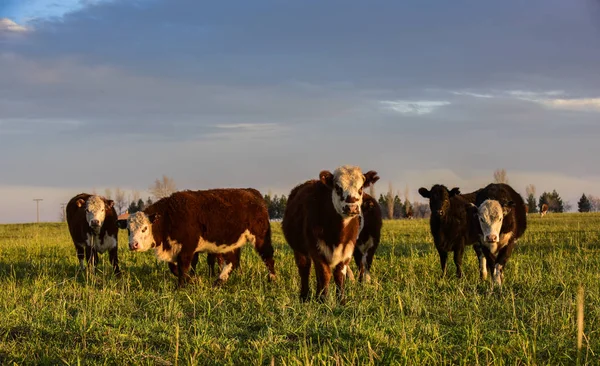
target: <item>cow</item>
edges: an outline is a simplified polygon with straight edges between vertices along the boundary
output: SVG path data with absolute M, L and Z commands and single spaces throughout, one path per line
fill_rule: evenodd
M 501 183 L 492 183 L 478 192 L 476 197 L 475 204 L 470 204 L 473 215 L 480 224 L 476 226 L 488 270 L 492 273 L 493 283 L 501 285 L 504 277 L 503 272 L 507 262 L 519 238 L 525 233 L 527 225 L 527 218 L 523 199 L 511 186 Z
M 431 211 L 430 224 L 430 230 L 434 240 L 434 244 L 439 254 L 442 273 L 441 277 L 445 277 L 448 253 L 453 251 L 454 262 L 456 266 L 456 274 L 459 279 L 463 276 L 462 261 L 465 247 L 472 244 L 480 263 L 480 275 L 484 280 L 487 276 L 483 259 L 483 253 L 478 243 L 479 238 L 473 224 L 473 219 L 466 204 L 475 202 L 477 191 L 462 195 L 457 187 L 450 190 L 444 185 L 436 184 L 429 190 L 422 186 L 418 191 L 421 196 L 428 199 Z
M 359 282 L 365 280 L 367 283 L 371 281 L 370 271 L 375 253 L 380 242 L 382 223 L 382 215 L 381 208 L 377 200 L 366 193 L 363 193 L 363 200 L 361 209 L 360 226 L 360 231 L 353 254 L 356 265 L 359 270 Z M 350 277 L 353 277 L 350 267 L 348 270 Z
M 345 303 L 344 280 L 349 262 L 353 255 L 360 228 L 360 219 L 363 196 L 363 188 L 368 187 L 379 179 L 375 170 L 363 174 L 360 167 L 345 165 L 335 169 L 333 173 L 326 170 L 320 172 L 318 180 L 309 180 L 293 188 L 289 196 L 282 223 L 282 229 L 287 242 L 293 250 L 301 281 L 300 298 L 303 302 L 309 300 L 309 279 L 312 262 L 314 262 L 317 281 L 317 294 L 320 301 L 325 301 L 332 273 L 336 286 L 337 298 L 341 305 Z
M 81 270 L 85 270 L 85 262 L 87 262 L 92 270 L 98 262 L 98 253 L 109 252 L 109 259 L 113 268 L 113 272 L 117 275 L 121 274 L 118 263 L 118 238 L 117 215 L 114 205 L 114 201 L 96 195 L 92 195 L 85 193 L 80 193 L 69 200 L 66 207 L 66 216 L 69 232 L 75 246 L 77 256 Z
M 542 204 L 540 212 L 540 217 L 544 217 L 547 214 L 549 207 L 546 203 Z
M 234 188 L 223 188 L 195 191 L 188 190 L 176 192 L 159 200 L 145 209 L 130 216 L 126 222 L 119 222 L 119 226 L 129 230 L 129 250 L 136 252 L 143 252 L 153 248 L 157 257 L 167 262 L 172 273 L 178 276 L 178 287 L 182 287 L 187 283 L 192 262 L 197 262 L 196 252 L 205 252 L 225 255 L 238 249 L 248 242 L 252 243 L 265 264 L 269 273 L 269 279 L 274 281 L 275 277 L 271 230 L 266 203 L 258 191 L 254 189 Z M 230 262 L 230 256 L 225 256 L 225 263 L 214 285 L 226 282 L 236 262 Z

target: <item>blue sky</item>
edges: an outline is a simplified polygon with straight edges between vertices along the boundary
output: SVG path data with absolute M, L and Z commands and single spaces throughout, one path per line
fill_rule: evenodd
M 11 1 L 0 6 L 0 149 L 0 168 L 5 174 L 0 186 L 0 222 L 32 221 L 35 196 L 43 196 L 42 220 L 56 220 L 60 205 L 81 190 L 103 192 L 105 188 L 145 191 L 162 173 L 173 177 L 180 188 L 196 189 L 225 186 L 252 186 L 266 192 L 287 193 L 295 184 L 341 164 L 354 164 L 378 171 L 382 179 L 376 188 L 382 193 L 390 182 L 401 193 L 407 185 L 412 199 L 419 199 L 417 188 L 440 183 L 470 191 L 490 182 L 494 169 L 505 167 L 511 184 L 522 193 L 531 182 L 540 192 L 555 189 L 573 205 L 583 192 L 600 196 L 600 172 L 595 158 L 600 154 L 600 72 L 600 8 L 597 1 L 544 0 L 489 2 L 459 0 L 455 1 L 278 1 L 274 0 L 207 2 L 189 0 L 51 1 Z

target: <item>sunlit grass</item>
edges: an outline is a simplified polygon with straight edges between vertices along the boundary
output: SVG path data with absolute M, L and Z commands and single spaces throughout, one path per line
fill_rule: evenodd
M 291 251 L 283 239 L 279 224 L 273 224 L 277 283 L 268 283 L 266 269 L 250 246 L 243 248 L 242 269 L 233 273 L 226 285 L 215 289 L 208 278 L 204 256 L 198 266 L 200 273 L 199 279 L 182 290 L 175 290 L 175 280 L 163 262 L 158 262 L 151 253 L 135 254 L 127 251 L 125 232 L 120 233 L 120 258 L 123 278 L 115 279 L 105 253 L 95 276 L 79 272 L 74 248 L 64 224 L 22 225 L 0 225 L 0 364 L 167 364 L 178 364 L 285 365 L 308 364 L 489 364 L 575 364 L 577 359 L 577 288 L 581 284 L 585 291 L 585 322 L 581 358 L 582 363 L 600 364 L 600 214 L 551 214 L 546 217 L 530 216 L 528 230 L 509 261 L 502 291 L 479 280 L 474 252 L 469 248 L 465 253 L 465 278 L 456 280 L 452 262 L 446 279 L 440 279 L 439 263 L 426 220 L 388 221 L 384 223 L 382 241 L 373 264 L 371 284 L 350 283 L 347 288 L 348 304 L 339 307 L 332 296 L 326 304 L 298 302 L 299 280 Z

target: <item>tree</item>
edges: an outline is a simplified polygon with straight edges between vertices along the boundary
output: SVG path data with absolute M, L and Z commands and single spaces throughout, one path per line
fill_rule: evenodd
M 531 184 L 526 187 L 527 200 L 527 204 L 529 212 L 530 213 L 536 213 L 538 212 L 537 208 L 536 197 L 535 198 L 536 193 L 536 189 L 535 185 Z
M 503 167 L 502 169 L 496 169 L 498 170 L 494 171 L 493 177 L 494 175 L 494 182 L 497 183 L 503 183 L 508 184 L 508 180 L 506 171 Z
M 378 201 L 382 214 L 382 218 L 388 218 L 387 215 L 387 193 L 385 197 L 383 194 L 380 194 Z
M 577 202 L 577 207 L 579 212 L 590 212 L 592 209 L 592 204 L 589 199 L 585 196 L 585 193 L 584 193 L 579 200 L 579 202 Z
M 115 190 L 115 196 L 114 201 L 117 211 L 118 214 L 121 214 L 127 203 L 126 202 L 125 192 L 119 188 L 117 187 Z
M 588 194 L 587 197 L 590 202 L 591 213 L 592 212 L 596 212 L 600 211 L 600 197 L 595 196 L 590 194 Z
M 130 214 L 132 214 L 139 211 L 138 206 L 136 202 L 132 201 L 129 206 L 128 205 L 127 212 Z
M 110 200 L 111 198 L 112 200 L 112 192 L 110 188 L 106 188 L 105 191 L 105 195 L 104 193 L 105 198 Z
M 548 211 L 558 213 L 563 213 L 565 208 L 562 199 L 559 195 L 555 189 L 552 193 L 545 192 L 540 196 L 538 204 L 540 212 L 543 204 L 548 204 Z
M 398 219 L 403 217 L 405 216 L 404 209 L 402 202 L 398 194 L 394 197 L 393 204 L 394 212 L 393 217 L 394 219 Z
M 172 193 L 176 192 L 176 185 L 173 179 L 163 175 L 162 180 L 156 179 L 153 185 L 149 187 L 149 191 L 157 200 L 166 197 L 170 196 Z
M 430 210 L 429 204 L 425 203 L 418 202 L 414 202 L 413 205 L 413 214 L 415 218 L 425 218 L 429 217 L 431 213 Z
M 153 202 L 151 198 L 149 197 L 148 196 L 145 206 L 147 207 L 153 204 Z

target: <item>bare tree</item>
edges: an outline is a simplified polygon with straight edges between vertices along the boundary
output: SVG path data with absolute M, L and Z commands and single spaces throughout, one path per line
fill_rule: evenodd
M 110 188 L 106 188 L 105 191 L 105 198 L 108 199 L 112 199 L 112 192 Z
M 494 182 L 497 183 L 503 183 L 508 184 L 508 180 L 506 171 L 503 167 L 502 169 L 496 169 L 498 170 L 494 171 L 493 177 L 494 175 Z
M 117 211 L 118 214 L 122 214 L 123 210 L 127 205 L 126 197 L 125 192 L 118 187 L 115 190 L 115 197 L 114 201 Z
M 536 189 L 535 185 L 531 184 L 530 183 L 527 187 L 526 185 L 526 193 L 527 197 L 532 196 L 536 197 Z
M 404 195 L 405 201 L 406 201 L 410 202 L 410 198 L 409 196 L 410 192 L 409 187 L 410 186 L 406 185 L 404 191 Z
M 59 218 L 60 222 L 66 222 L 66 203 L 61 203 L 61 209 L 59 214 Z
M 156 179 L 153 185 L 149 187 L 150 193 L 154 196 L 156 200 L 169 196 L 176 191 L 176 187 L 175 183 L 173 179 L 163 175 L 162 180 Z
M 389 220 L 394 218 L 394 203 L 393 186 L 391 182 L 389 184 L 387 195 L 387 210 Z
M 572 208 L 572 204 L 568 201 L 566 201 L 563 206 L 563 212 L 570 212 Z

